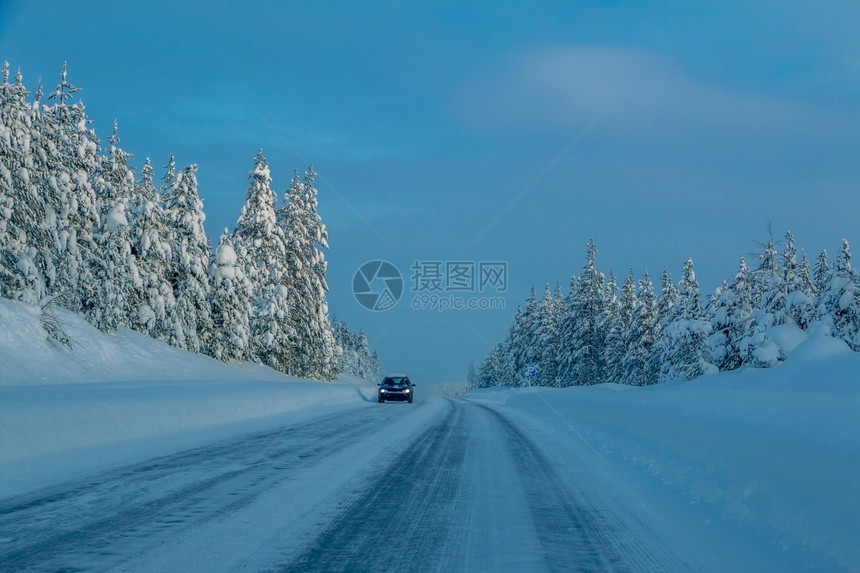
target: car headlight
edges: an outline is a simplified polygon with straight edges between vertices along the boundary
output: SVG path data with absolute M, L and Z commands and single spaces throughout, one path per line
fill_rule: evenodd
M 380 393 L 384 393 L 387 391 L 384 389 L 380 389 Z
M 410 389 L 406 389 L 405 388 L 404 393 L 408 393 L 406 394 L 410 393 Z

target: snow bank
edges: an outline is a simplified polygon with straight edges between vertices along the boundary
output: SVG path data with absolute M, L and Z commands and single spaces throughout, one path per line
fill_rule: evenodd
M 0 385 L 68 384 L 97 382 L 170 381 L 284 381 L 290 379 L 268 368 L 250 364 L 234 367 L 201 355 L 189 353 L 166 345 L 142 334 L 122 328 L 116 334 L 106 335 L 75 314 L 61 309 L 55 312 L 57 320 L 72 343 L 70 349 L 49 338 L 41 323 L 40 309 L 36 306 L 0 299 Z
M 649 484 L 717 515 L 746 536 L 772 546 L 800 569 L 822 561 L 860 571 L 860 546 L 857 542 L 860 518 L 860 354 L 851 352 L 842 341 L 816 335 L 797 345 L 786 363 L 771 369 L 747 369 L 705 377 L 689 382 L 639 388 L 605 385 L 583 388 L 502 390 L 469 394 L 528 420 L 546 436 L 560 436 L 579 443 L 585 453 L 594 452 L 619 475 L 639 481 L 633 491 L 645 491 Z M 797 341 L 781 341 L 788 346 Z
M 78 385 L 0 387 L 0 464 L 33 456 L 38 456 L 75 449 L 166 435 L 264 417 L 312 407 L 356 403 L 361 400 L 355 386 L 350 384 L 324 384 L 298 381 L 285 383 L 265 382 L 213 382 L 209 384 L 179 383 L 114 383 Z
M 107 336 L 70 312 L 58 311 L 57 316 L 73 345 L 70 349 L 50 339 L 42 327 L 39 308 L 0 299 L 0 468 L 0 481 L 11 472 L 39 465 L 38 458 L 112 445 L 137 444 L 140 440 L 173 436 L 209 428 L 227 426 L 320 407 L 346 407 L 364 402 L 357 380 L 347 376 L 337 383 L 309 382 L 292 378 L 258 365 L 232 366 L 170 347 L 140 334 L 125 329 Z

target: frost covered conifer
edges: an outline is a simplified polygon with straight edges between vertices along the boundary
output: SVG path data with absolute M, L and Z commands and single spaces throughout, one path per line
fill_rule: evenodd
M 93 184 L 100 209 L 100 230 L 95 237 L 100 256 L 95 262 L 93 271 L 97 282 L 95 289 L 95 303 L 88 307 L 89 320 L 100 329 L 110 332 L 121 326 L 130 326 L 136 322 L 137 310 L 143 299 L 143 284 L 138 269 L 132 246 L 136 242 L 132 236 L 129 221 L 129 207 L 134 189 L 134 174 L 128 163 L 131 156 L 120 148 L 117 126 L 115 121 L 113 133 L 109 140 L 108 156 L 100 158 L 99 166 L 93 177 Z
M 709 361 L 707 342 L 710 334 L 710 325 L 705 319 L 698 284 L 696 278 L 692 259 L 688 259 L 684 266 L 682 277 L 678 284 L 678 296 L 669 315 L 666 319 L 660 346 L 661 358 L 661 378 L 667 380 L 679 378 L 690 380 L 703 374 L 717 370 Z
M 226 362 L 245 360 L 250 360 L 250 324 L 252 287 L 244 272 L 244 266 L 238 259 L 226 228 L 221 236 L 210 270 L 212 281 L 212 311 L 213 333 L 210 345 L 210 352 L 213 357 Z
M 814 304 L 816 289 L 812 280 L 809 262 L 806 256 L 805 252 L 801 251 L 801 259 L 798 265 L 795 290 L 790 296 L 789 301 L 789 311 L 795 323 L 802 329 L 807 329 L 811 322 L 815 319 Z
M 498 343 L 483 360 L 478 373 L 478 386 L 483 388 L 497 386 L 503 384 L 502 378 L 503 366 L 503 354 L 502 345 Z
M 212 328 L 209 303 L 209 285 L 207 272 L 210 255 L 210 245 L 204 229 L 205 216 L 202 202 L 198 194 L 198 185 L 196 177 L 197 165 L 188 165 L 172 182 L 165 180 L 168 185 L 164 192 L 166 231 L 165 242 L 171 246 L 171 259 L 168 265 L 167 274 L 176 302 L 170 319 L 171 325 L 169 341 L 172 345 L 195 352 L 206 351 Z
M 504 346 L 504 352 L 507 363 L 507 368 L 510 374 L 507 378 L 507 384 L 518 386 L 528 385 L 532 381 L 525 378 L 525 366 L 534 366 L 538 355 L 534 342 L 534 333 L 538 316 L 538 304 L 533 287 L 524 307 L 518 307 L 515 317 Z
M 172 248 L 165 239 L 169 234 L 164 207 L 161 197 L 153 182 L 153 168 L 148 157 L 139 173 L 130 209 L 130 234 L 133 240 L 132 251 L 136 257 L 138 270 L 142 283 L 141 297 L 133 317 L 131 328 L 160 340 L 168 341 L 172 330 L 170 321 L 175 305 L 175 299 L 172 286 L 168 278 L 168 271 L 172 258 Z
M 541 318 L 540 313 L 540 306 L 533 286 L 517 322 L 515 323 L 516 327 L 511 340 L 511 351 L 514 361 L 514 366 L 519 374 L 524 376 L 524 370 L 526 366 L 536 367 L 541 355 L 537 335 Z M 522 380 L 522 383 L 531 383 L 531 380 Z
M 66 64 L 64 63 L 59 83 L 48 99 L 57 101 L 41 114 L 44 120 L 40 126 L 42 132 L 40 158 L 44 163 L 40 171 L 46 175 L 43 184 L 47 206 L 46 218 L 54 236 L 56 254 L 56 278 L 51 294 L 62 294 L 62 302 L 72 310 L 88 313 L 96 303 L 97 287 L 93 264 L 98 258 L 95 235 L 100 225 L 96 196 L 91 179 L 99 164 L 99 143 L 94 131 L 89 127 L 84 106 L 80 101 L 70 105 L 71 98 L 81 90 L 68 82 Z
M 314 186 L 315 173 L 311 164 L 306 172 L 304 179 L 300 181 L 296 171 L 289 187 L 285 192 L 283 205 L 276 213 L 278 223 L 283 230 L 286 248 L 287 280 L 292 302 L 291 325 L 295 332 L 294 351 L 289 369 L 294 375 L 308 378 L 329 380 L 334 378 L 336 368 L 335 345 L 329 321 L 326 294 L 328 287 L 326 281 L 326 264 L 322 250 L 327 247 L 327 233 L 317 210 L 316 190 Z
M 345 322 L 339 321 L 336 316 L 332 316 L 331 320 L 332 330 L 336 345 L 337 365 L 338 373 L 343 373 L 364 376 L 360 373 L 359 358 L 356 350 L 355 335 L 348 328 Z
M 655 357 L 661 329 L 658 317 L 658 310 L 657 299 L 647 269 L 638 285 L 637 303 L 632 318 L 622 368 L 623 374 L 622 379 L 624 383 L 637 386 L 651 385 L 658 383 L 659 373 L 659 362 Z
M 20 79 L 20 72 L 14 84 L 9 82 L 9 63 L 4 62 L 0 87 L 0 295 L 6 298 L 18 299 L 35 304 L 45 295 L 48 278 L 46 274 L 52 270 L 49 246 L 41 229 L 45 218 L 43 202 L 34 170 L 31 140 L 33 133 L 33 111 L 26 99 L 28 94 Z
M 350 343 L 349 332 L 345 322 L 340 322 L 334 314 L 331 319 L 332 332 L 335 339 L 336 347 L 337 365 L 338 373 L 348 373 L 352 374 L 353 362 L 349 353 L 350 347 Z
M 636 283 L 632 268 L 623 283 L 616 310 L 609 320 L 607 326 L 607 335 L 605 347 L 606 376 L 605 381 L 610 383 L 623 384 L 627 383 L 624 362 L 625 357 L 632 334 L 631 329 L 638 302 L 636 290 Z
M 712 311 L 712 333 L 709 339 L 710 353 L 714 364 L 721 370 L 733 370 L 740 367 L 744 362 L 747 352 L 743 345 L 744 339 L 748 333 L 755 308 L 753 299 L 754 287 L 752 274 L 747 265 L 745 259 L 741 256 L 738 272 L 732 282 L 720 289 L 717 300 Z
M 791 286 L 785 283 L 784 269 L 779 264 L 779 257 L 772 238 L 765 244 L 763 252 L 759 257 L 760 261 L 759 268 L 754 272 L 753 311 L 750 316 L 748 327 L 740 346 L 742 363 L 759 368 L 776 366 L 785 357 L 778 346 L 768 338 L 768 331 L 771 327 L 784 324 L 787 319 L 793 320 L 787 310 L 789 290 Z M 793 282 L 796 276 L 796 264 L 793 239 L 789 232 L 787 239 L 788 257 L 792 260 L 786 261 L 790 268 L 790 277 Z
M 667 268 L 664 268 L 661 281 L 661 291 L 658 300 L 658 319 L 661 323 L 668 318 L 672 311 L 676 300 L 678 296 L 678 291 Z
M 755 274 L 758 280 L 765 288 L 770 284 L 779 279 L 779 254 L 776 249 L 774 240 L 771 236 L 764 246 L 762 252 L 759 256 L 760 264 Z
M 606 281 L 604 276 L 596 267 L 597 246 L 591 239 L 586 245 L 586 261 L 580 275 L 573 283 L 574 289 L 571 294 L 566 315 L 562 318 L 560 328 L 561 346 L 559 357 L 559 375 L 562 386 L 600 384 L 604 379 L 604 346 L 606 337 L 607 299 Z
M 813 283 L 815 287 L 815 293 L 818 295 L 823 292 L 826 288 L 830 279 L 831 273 L 830 266 L 828 260 L 828 254 L 826 250 L 822 250 L 816 259 L 816 263 L 813 269 Z
M 833 336 L 844 340 L 855 350 L 860 349 L 860 291 L 858 287 L 858 278 L 851 266 L 851 253 L 848 241 L 843 239 L 841 249 L 830 272 L 829 278 L 824 285 L 817 301 L 817 313 L 821 320 L 830 327 Z
M 557 386 L 558 365 L 557 360 L 559 348 L 559 325 L 561 306 L 561 296 L 560 287 L 556 287 L 556 297 L 551 292 L 547 283 L 538 312 L 538 318 L 534 335 L 536 346 L 535 358 L 537 371 L 537 384 L 544 386 Z
M 99 158 L 99 164 L 93 176 L 94 191 L 99 204 L 100 214 L 103 218 L 119 201 L 129 204 L 133 195 L 135 182 L 134 173 L 129 164 L 132 155 L 119 147 L 120 141 L 118 133 L 118 125 L 115 120 L 112 134 L 108 141 L 107 155 Z
M 331 322 L 337 350 L 337 367 L 338 373 L 344 373 L 359 376 L 364 379 L 376 379 L 382 376 L 382 368 L 377 353 L 370 351 L 366 333 L 362 330 L 355 332 L 350 331 L 344 322 L 338 321 L 336 317 L 332 317 Z
M 261 149 L 254 158 L 254 168 L 249 174 L 250 183 L 245 202 L 233 233 L 233 245 L 239 258 L 245 265 L 245 273 L 253 287 L 252 303 L 254 310 L 251 319 L 251 351 L 257 361 L 287 373 L 293 362 L 293 344 L 296 334 L 291 321 L 292 304 L 288 287 L 286 243 L 282 228 L 277 224 L 275 194 L 271 188 L 271 174 L 266 159 Z
M 763 309 L 773 317 L 773 325 L 787 324 L 805 329 L 812 319 L 812 311 L 814 299 L 814 287 L 811 280 L 809 265 L 804 253 L 801 257 L 801 261 L 797 262 L 797 251 L 793 234 L 789 231 L 785 236 L 785 243 L 780 262 L 780 279 L 776 287 L 768 292 L 762 302 Z
M 790 231 L 785 234 L 785 243 L 783 251 L 778 261 L 778 267 L 767 289 L 764 290 L 761 307 L 771 317 L 770 322 L 774 325 L 781 325 L 787 322 L 794 323 L 791 307 L 790 297 L 798 288 L 798 269 L 797 254 L 794 237 Z

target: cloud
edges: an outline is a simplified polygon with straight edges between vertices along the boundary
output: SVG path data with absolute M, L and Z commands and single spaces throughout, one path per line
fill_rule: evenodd
M 627 132 L 655 134 L 668 131 L 724 128 L 732 131 L 757 132 L 827 130 L 835 129 L 845 121 L 831 112 L 776 96 L 729 89 L 698 80 L 682 70 L 667 57 L 646 52 L 610 48 L 566 46 L 531 51 L 518 55 L 504 72 L 477 79 L 460 92 L 455 101 L 456 112 L 474 126 L 487 129 L 514 129 L 540 131 L 580 128 L 602 113 L 601 127 Z

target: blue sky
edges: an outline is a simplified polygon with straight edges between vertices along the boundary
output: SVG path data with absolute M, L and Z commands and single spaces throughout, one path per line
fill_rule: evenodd
M 597 240 L 600 269 L 622 275 L 648 269 L 655 281 L 666 265 L 677 279 L 684 259 L 693 256 L 704 291 L 733 276 L 739 255 L 752 255 L 771 223 L 777 237 L 789 228 L 813 258 L 823 247 L 834 253 L 842 237 L 859 241 L 860 43 L 853 25 L 860 20 L 860 6 L 851 2 L 489 2 L 246 2 L 214 7 L 208 2 L 18 2 L 0 1 L 0 58 L 21 69 L 31 90 L 40 76 L 52 88 L 64 60 L 102 139 L 117 118 L 123 143 L 138 167 L 148 155 L 158 167 L 174 152 L 179 164 L 197 163 L 210 237 L 235 224 L 247 187 L 247 175 L 258 147 L 267 154 L 279 195 L 306 159 L 319 171 L 320 209 L 329 231 L 330 308 L 353 327 L 364 327 L 389 369 L 406 370 L 418 381 L 462 380 L 470 360 L 477 362 L 504 334 L 531 285 L 566 283 L 581 268 L 586 240 Z M 415 260 L 508 261 L 509 283 L 504 310 L 421 311 L 410 308 L 410 267 Z M 355 301 L 350 288 L 355 269 L 372 258 L 392 261 L 406 277 L 407 292 L 396 308 L 370 313 Z

